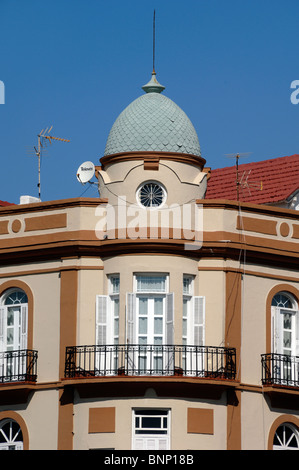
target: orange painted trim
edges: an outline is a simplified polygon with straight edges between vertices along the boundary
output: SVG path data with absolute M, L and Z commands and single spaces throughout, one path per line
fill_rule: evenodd
M 8 226 L 8 220 L 3 220 L 5 221 L 0 221 L 0 235 L 5 235 L 9 233 Z
M 196 408 L 187 408 L 187 433 L 203 434 L 207 434 L 214 435 L 214 409 Z
M 226 282 L 225 326 L 225 347 L 236 347 L 236 380 L 238 380 L 241 375 L 240 363 L 241 345 L 241 336 L 242 282 L 242 277 L 241 273 L 235 272 L 227 272 L 225 276 Z M 236 391 L 234 392 L 228 392 L 227 415 L 227 450 L 241 450 L 241 391 Z
M 65 228 L 67 225 L 67 215 L 64 211 L 64 213 L 50 215 L 35 217 L 25 218 L 25 232 L 31 231 L 44 230 L 54 229 L 61 228 Z
M 21 214 L 35 212 L 40 212 L 67 209 L 74 207 L 96 207 L 100 204 L 107 204 L 109 199 L 103 198 L 85 198 L 73 198 L 42 202 L 26 204 L 15 205 L 0 207 L 0 217 L 5 216 L 9 216 L 13 214 Z
M 27 427 L 25 421 L 20 414 L 17 413 L 13 411 L 7 410 L 9 411 L 4 411 L 0 412 L 0 421 L 4 419 L 11 419 L 17 422 L 21 429 L 23 437 L 23 450 L 29 450 L 29 435 Z
M 250 276 L 260 277 L 264 278 L 273 279 L 277 281 L 295 282 L 297 283 L 299 282 L 299 278 L 297 277 L 293 277 L 285 275 L 280 275 L 272 274 L 261 271 L 255 271 L 246 269 L 229 267 L 206 267 L 198 266 L 198 271 L 206 271 L 225 272 L 223 273 L 230 272 L 234 272 Z M 204 259 L 204 257 L 201 258 Z
M 254 232 L 271 235 L 277 235 L 277 220 L 271 220 L 259 219 L 251 217 L 237 216 L 237 224 L 236 226 L 237 230 L 251 231 Z
M 99 408 L 89 408 L 89 422 L 88 433 L 115 433 L 115 411 L 116 413 L 115 407 L 103 407 Z
M 64 375 L 65 359 L 66 347 L 70 345 L 76 345 L 77 323 L 78 278 L 78 271 L 74 270 L 61 271 L 60 298 L 60 351 L 59 372 L 61 379 Z M 59 406 L 58 429 L 58 450 L 73 450 L 73 410 L 74 406 L 73 399 L 73 393 L 72 389 L 59 390 Z

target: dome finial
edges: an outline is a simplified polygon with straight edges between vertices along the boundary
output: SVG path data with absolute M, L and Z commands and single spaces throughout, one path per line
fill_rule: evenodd
M 156 78 L 156 74 L 155 70 L 153 70 L 151 80 L 145 85 L 141 88 L 147 93 L 153 93 L 151 92 L 160 93 L 166 88 L 158 82 Z

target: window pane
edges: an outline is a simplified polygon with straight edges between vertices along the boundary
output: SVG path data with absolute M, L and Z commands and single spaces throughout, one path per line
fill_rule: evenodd
M 166 277 L 164 276 L 137 276 L 137 291 L 140 292 L 165 292 L 166 288 Z
M 12 309 L 8 309 L 7 316 L 7 326 L 12 326 L 14 322 L 13 319 L 14 321 L 14 313 Z
M 188 304 L 189 300 L 187 299 L 183 299 L 183 317 L 187 317 L 188 308 Z
M 5 305 L 10 305 L 23 303 L 28 303 L 28 299 L 26 294 L 22 291 L 15 291 L 10 294 L 9 294 L 5 300 Z
M 283 317 L 283 325 L 284 329 L 291 329 L 292 319 L 292 315 L 287 313 L 285 313 Z
M 111 287 L 111 292 L 115 294 L 115 293 L 119 293 L 119 291 L 120 281 L 119 276 L 112 276 L 110 277 Z
M 162 344 L 162 337 L 155 337 L 154 340 L 154 345 L 157 346 L 161 346 Z
M 290 298 L 283 294 L 277 294 L 273 297 L 272 302 L 272 306 L 275 306 L 283 308 L 293 308 L 292 302 L 291 302 Z
M 157 315 L 163 315 L 163 298 L 155 298 L 154 301 L 154 314 Z
M 283 343 L 284 348 L 291 348 L 291 332 L 284 332 Z
M 187 319 L 183 319 L 182 330 L 183 330 L 182 332 L 184 337 L 188 336 L 187 335 Z
M 141 318 L 143 317 L 139 318 L 139 334 L 147 334 L 147 318 Z
M 119 321 L 120 320 L 116 319 L 114 321 L 114 336 L 118 336 L 119 334 Z
M 185 276 L 183 278 L 183 293 L 186 294 L 191 294 L 191 288 L 192 278 L 188 276 L 189 277 Z
M 162 318 L 155 318 L 154 321 L 154 334 L 162 334 L 163 332 L 163 322 Z
M 139 300 L 139 315 L 147 315 L 148 307 L 148 299 L 146 298 L 141 297 Z
M 161 418 L 159 417 L 142 417 L 142 427 L 145 428 L 160 428 L 161 426 Z

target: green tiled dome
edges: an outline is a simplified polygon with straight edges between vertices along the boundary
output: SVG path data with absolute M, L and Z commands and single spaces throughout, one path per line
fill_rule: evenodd
M 152 78 L 148 84 L 143 87 L 146 93 L 135 100 L 126 108 L 122 112 L 115 121 L 112 127 L 107 140 L 104 156 L 133 151 L 146 151 L 169 152 L 190 154 L 200 156 L 200 147 L 197 134 L 190 120 L 184 112 L 171 100 L 160 93 L 165 88 L 158 83 L 154 72 Z

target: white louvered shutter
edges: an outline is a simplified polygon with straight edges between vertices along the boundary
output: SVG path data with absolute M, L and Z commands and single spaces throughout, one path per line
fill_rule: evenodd
M 282 340 L 283 342 L 283 316 L 281 313 L 281 309 L 278 307 L 271 307 L 272 325 L 272 352 L 277 353 L 282 353 L 283 347 Z
M 129 346 L 136 344 L 136 301 L 137 301 L 135 293 L 127 293 L 126 314 L 126 339 L 127 351 L 125 360 L 126 364 L 126 370 L 128 374 L 134 373 L 138 363 L 138 351 Z
M 21 317 L 20 321 L 21 329 L 21 339 L 20 348 L 23 349 L 27 349 L 28 328 L 28 306 L 26 305 L 22 305 L 21 308 Z
M 108 338 L 108 295 L 97 295 L 96 298 L 96 345 L 106 345 Z
M 170 293 L 166 294 L 166 326 L 165 330 L 166 332 L 165 343 L 168 345 L 173 345 L 174 341 L 174 293 Z
M 298 356 L 299 356 L 299 311 L 297 311 L 295 315 L 295 325 L 296 343 L 296 348 L 295 355 Z
M 193 299 L 193 336 L 194 334 L 193 340 L 195 346 L 203 346 L 205 341 L 205 298 L 201 296 L 195 296 Z
M 126 334 L 127 344 L 135 344 L 136 340 L 136 294 L 134 293 L 127 293 L 127 298 L 126 313 L 127 317 L 126 326 Z
M 0 351 L 4 351 L 5 349 L 5 311 L 5 307 L 0 307 Z
M 5 315 L 5 307 L 0 307 L 0 377 L 4 377 L 5 374 L 4 365 L 5 367 L 4 352 L 6 348 L 5 340 L 6 336 L 6 331 L 5 324 L 6 326 Z

